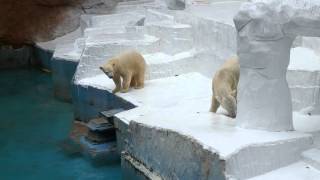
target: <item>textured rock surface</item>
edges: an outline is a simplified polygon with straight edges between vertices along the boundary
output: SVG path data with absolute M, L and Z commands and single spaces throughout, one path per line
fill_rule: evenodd
M 298 35 L 307 36 L 320 36 L 320 5 L 319 1 L 310 1 L 306 0 L 302 1 L 286 0 L 282 1 L 278 0 L 269 1 L 259 0 L 255 0 L 250 3 L 245 3 L 241 8 L 234 20 L 238 33 L 238 54 L 240 58 L 241 74 L 239 85 L 237 122 L 240 127 L 262 129 L 274 131 L 293 130 L 292 121 L 292 111 L 291 98 L 286 78 L 286 73 L 290 58 L 290 49 L 294 40 Z
M 185 9 L 186 6 L 185 1 L 186 0 L 165 0 L 166 3 L 169 9 L 174 10 L 181 10 Z
M 47 41 L 63 35 L 76 29 L 79 25 L 80 15 L 83 13 L 94 13 L 101 9 L 105 13 L 116 5 L 117 0 L 44 0 L 46 1 L 38 0 L 0 0 L 0 41 L 7 44 L 14 44 L 18 45 L 27 43 L 31 43 L 41 41 Z
M 227 2 L 190 7 L 184 11 L 169 11 L 165 8 L 156 5 L 151 8 L 145 4 L 141 5 L 136 1 L 131 1 L 126 4 L 122 3 L 113 11 L 118 13 L 110 15 L 100 15 L 84 19 L 85 28 L 83 40 L 85 44 L 60 46 L 53 57 L 60 57 L 71 62 L 80 61 L 73 83 L 73 92 L 76 116 L 80 120 L 85 121 L 97 116 L 99 112 L 120 107 L 127 110 L 116 115 L 115 124 L 117 131 L 117 140 L 119 151 L 125 151 L 127 155 L 122 166 L 126 177 L 133 179 L 141 175 L 138 171 L 151 172 L 168 179 L 207 179 L 232 178 L 243 179 L 262 174 L 300 160 L 301 153 L 319 143 L 318 127 L 316 122 L 318 117 L 299 113 L 299 123 L 294 124 L 304 125 L 308 128 L 313 127 L 312 134 L 307 134 L 296 132 L 273 132 L 252 130 L 237 128 L 234 120 L 219 114 L 215 114 L 208 112 L 211 96 L 210 81 L 215 70 L 225 58 L 235 53 L 236 49 L 236 33 L 232 20 L 233 15 L 239 8 L 240 2 Z M 148 72 L 149 76 L 144 89 L 138 90 L 133 89 L 124 94 L 120 93 L 115 95 L 110 92 L 114 86 L 113 81 L 108 78 L 97 67 L 110 56 L 128 48 L 136 48 L 142 52 L 148 64 Z M 300 84 L 302 80 L 298 79 L 291 82 Z M 71 70 L 65 68 L 60 74 Z M 187 73 L 196 71 L 201 73 Z M 313 84 L 315 80 L 306 84 Z

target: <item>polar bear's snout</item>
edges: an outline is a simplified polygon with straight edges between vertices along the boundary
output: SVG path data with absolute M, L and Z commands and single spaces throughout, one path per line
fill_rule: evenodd
M 113 77 L 113 73 L 111 72 L 105 72 L 105 73 L 111 80 Z
M 106 71 L 104 67 L 100 66 L 102 67 L 99 67 L 101 71 L 102 70 L 111 80 L 113 77 L 113 72 L 109 71 Z

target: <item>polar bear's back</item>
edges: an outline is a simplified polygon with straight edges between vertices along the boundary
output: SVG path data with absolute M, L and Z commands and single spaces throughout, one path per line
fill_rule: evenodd
M 229 71 L 234 72 L 232 73 L 239 77 L 240 69 L 239 64 L 238 57 L 234 56 L 236 57 L 233 57 L 227 60 L 222 66 L 220 70 L 221 71 Z
M 236 89 L 239 80 L 240 70 L 239 62 L 237 57 L 232 57 L 226 61 L 216 73 L 213 79 L 213 86 L 215 86 L 217 87 L 215 91 L 230 91 Z
M 120 66 L 123 67 L 125 67 L 125 69 L 132 69 L 140 71 L 144 71 L 145 69 L 146 64 L 144 59 L 142 55 L 138 52 L 134 50 L 132 50 L 124 52 L 116 57 Z

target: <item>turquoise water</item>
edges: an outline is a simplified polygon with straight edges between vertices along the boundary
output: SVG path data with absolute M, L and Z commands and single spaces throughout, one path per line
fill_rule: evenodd
M 70 104 L 61 102 L 54 99 L 53 94 L 52 82 L 50 75 L 34 69 L 0 71 L 0 180 L 66 180 L 98 180 L 102 179 L 113 180 L 121 179 L 120 168 L 120 164 L 107 165 L 101 166 L 95 166 L 84 158 L 78 153 L 66 153 L 62 147 L 64 141 L 68 135 L 71 125 L 73 119 L 72 114 L 72 107 Z

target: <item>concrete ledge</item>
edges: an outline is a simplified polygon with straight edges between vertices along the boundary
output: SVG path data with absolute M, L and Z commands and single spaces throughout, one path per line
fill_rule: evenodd
M 162 179 L 182 179 L 187 180 L 206 179 L 224 180 L 224 163 L 220 161 L 219 155 L 206 146 L 197 143 L 194 139 L 176 132 L 159 128 L 152 128 L 133 122 L 129 126 L 130 132 L 130 148 L 128 152 L 145 164 L 149 169 L 153 169 L 154 173 L 161 174 Z
M 129 136 L 128 140 L 127 151 L 156 171 L 157 170 L 160 175 L 180 169 L 178 170 L 195 169 L 189 166 L 187 159 L 193 157 L 188 151 L 191 147 L 186 147 L 176 150 L 177 148 L 193 141 L 193 146 L 204 146 L 210 153 L 218 155 L 223 167 L 223 174 L 236 178 L 243 179 L 255 176 L 290 164 L 299 160 L 301 152 L 311 147 L 313 143 L 312 136 L 305 134 L 295 132 L 275 133 L 271 133 L 263 131 L 253 131 L 243 129 L 239 129 L 234 126 L 234 121 L 223 116 L 207 112 L 203 109 L 206 105 L 207 100 L 196 100 L 192 101 L 185 101 L 175 105 L 176 108 L 171 107 L 166 109 L 148 109 L 141 110 L 138 108 L 130 110 L 131 113 L 124 112 L 117 115 L 117 117 L 122 123 L 129 122 Z M 172 169 L 162 170 L 163 166 L 158 166 L 165 164 L 164 167 L 168 167 L 168 162 L 178 156 L 177 153 L 189 156 L 171 162 L 183 162 L 184 165 L 178 164 L 172 165 Z M 189 178 L 192 179 L 202 179 L 198 175 L 197 178 Z M 182 137 L 186 137 L 185 140 L 178 140 Z M 183 179 L 189 179 L 183 176 L 178 176 Z M 201 167 L 201 163 L 193 166 Z M 210 170 L 213 171 L 216 167 Z M 199 106 L 202 108 L 195 108 Z
M 140 13 L 137 11 L 133 11 L 131 12 L 115 14 L 105 15 L 92 16 L 90 20 L 90 27 L 101 27 L 114 26 L 129 25 L 133 25 L 142 19 L 145 18 L 145 15 L 140 12 Z
M 204 174 L 198 174 L 206 168 L 209 172 L 220 171 L 215 173 L 214 177 L 219 176 L 216 174 L 225 174 L 221 177 L 233 177 L 241 179 L 252 177 L 290 164 L 299 160 L 301 152 L 310 148 L 313 144 L 312 135 L 295 132 L 270 132 L 242 129 L 236 128 L 234 120 L 224 116 L 208 112 L 211 100 L 210 80 L 196 73 L 191 73 L 175 77 L 148 81 L 145 88 L 141 90 L 134 90 L 124 94 L 119 94 L 120 97 L 133 104 L 139 107 L 123 112 L 116 115 L 115 123 L 119 133 L 121 133 L 122 149 L 138 159 L 163 177 L 169 177 L 174 176 L 167 173 L 175 173 L 175 176 L 184 179 L 198 179 L 205 178 Z M 199 145 L 208 150 L 206 159 L 215 153 L 219 161 L 211 167 L 203 167 L 202 162 L 191 158 L 202 157 L 198 154 L 192 154 L 192 149 L 200 151 Z M 159 97 L 154 95 L 156 94 L 163 94 Z M 189 157 L 193 163 L 188 163 Z M 191 147 L 186 147 L 189 142 Z M 218 171 L 217 167 L 223 167 Z M 194 173 L 191 169 L 197 169 Z M 181 146 L 180 150 L 175 150 Z M 189 170 L 191 174 L 186 174 Z
M 88 122 L 89 120 L 93 118 L 98 117 L 99 113 L 106 110 L 113 109 L 121 108 L 126 109 L 130 109 L 134 107 L 132 104 L 127 102 L 116 96 L 112 95 L 113 94 L 103 89 L 95 88 L 88 86 L 77 84 L 73 84 L 72 87 L 72 97 L 74 107 L 75 119 L 82 121 Z
M 123 179 L 138 180 L 162 180 L 162 178 L 156 174 L 154 173 L 143 164 L 137 160 L 133 158 L 133 157 L 126 153 L 122 153 L 121 158 L 121 164 L 123 175 Z

